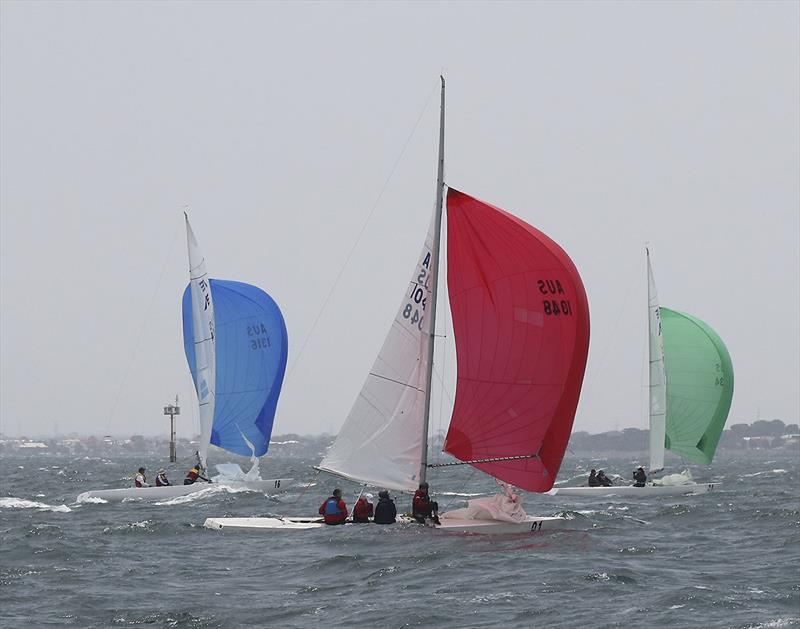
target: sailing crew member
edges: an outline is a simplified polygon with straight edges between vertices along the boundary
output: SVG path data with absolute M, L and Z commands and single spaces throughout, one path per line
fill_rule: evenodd
M 591 469 L 588 480 L 588 487 L 597 487 L 602 486 L 598 479 L 596 475 L 596 469 Z
M 597 480 L 599 481 L 600 485 L 605 487 L 609 487 L 613 485 L 611 479 L 606 476 L 603 470 L 600 470 L 597 474 Z
M 319 508 L 319 513 L 324 516 L 324 520 L 325 524 L 335 525 L 344 524 L 348 513 L 346 505 L 341 497 L 342 493 L 340 489 L 336 488 L 333 492 L 332 496 L 325 500 Z
M 373 495 L 368 493 L 359 497 L 359 498 L 354 506 L 353 513 L 353 523 L 369 523 L 369 518 L 373 516 L 374 508 L 372 501 Z
M 155 485 L 160 487 L 161 486 L 170 486 L 170 483 L 166 476 L 165 470 L 166 469 L 162 468 L 158 470 L 157 475 L 155 481 Z
M 209 479 L 201 475 L 201 468 L 199 464 L 195 464 L 188 472 L 184 480 L 184 485 L 188 485 L 193 484 L 199 480 L 202 480 L 206 482 L 211 482 Z
M 435 524 L 440 524 L 438 516 L 438 503 L 430 500 L 428 492 L 429 486 L 427 482 L 424 482 L 419 485 L 419 489 L 415 492 L 412 503 L 412 515 L 418 522 L 424 524 L 426 518 L 431 518 Z
M 383 490 L 379 492 L 379 500 L 374 510 L 374 517 L 373 522 L 377 524 L 390 524 L 395 523 L 397 512 L 396 507 L 387 490 Z
M 146 482 L 146 478 L 145 474 L 146 468 L 140 467 L 134 479 L 135 487 L 139 488 L 144 487 L 149 487 L 150 485 Z
M 634 487 L 645 487 L 647 477 L 643 467 L 639 466 L 633 474 L 634 483 Z

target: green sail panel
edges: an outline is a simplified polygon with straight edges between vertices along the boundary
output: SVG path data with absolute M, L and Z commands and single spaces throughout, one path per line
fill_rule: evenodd
M 667 390 L 667 403 L 665 447 L 684 458 L 697 463 L 710 464 L 715 453 L 730 407 L 733 393 L 734 377 L 730 356 L 720 337 L 704 322 L 690 315 L 660 307 Z

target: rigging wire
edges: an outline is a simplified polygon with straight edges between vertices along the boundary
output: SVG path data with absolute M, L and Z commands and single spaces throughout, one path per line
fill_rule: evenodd
M 114 417 L 120 401 L 121 396 L 133 365 L 138 354 L 144 332 L 150 317 L 150 313 L 160 289 L 168 264 L 170 260 L 179 234 L 181 230 L 181 225 L 174 232 L 172 239 L 161 267 L 157 282 L 152 294 L 148 305 L 141 320 L 141 324 L 138 331 L 131 356 L 119 385 L 109 414 L 106 421 L 106 432 L 108 432 L 111 423 Z
M 583 397 L 588 398 L 593 391 L 599 375 L 608 356 L 611 345 L 616 339 L 619 326 L 623 315 L 627 309 L 630 298 L 636 285 L 635 281 L 627 282 L 628 288 L 621 307 L 618 312 L 610 333 L 604 346 L 600 352 L 598 361 L 596 366 L 586 380 L 584 387 L 585 392 Z M 634 271 L 639 272 L 640 263 L 637 261 L 632 267 Z M 632 275 L 629 271 L 628 276 Z
M 322 304 L 291 365 L 287 371 L 286 380 L 290 378 L 299 362 L 310 339 L 313 334 L 335 291 L 338 286 L 343 275 L 371 220 L 409 145 L 415 134 L 424 115 L 428 108 L 431 99 L 439 84 L 438 78 L 435 85 L 428 95 L 412 129 L 380 190 L 378 195 L 369 212 L 344 262 L 338 272 L 335 279 Z

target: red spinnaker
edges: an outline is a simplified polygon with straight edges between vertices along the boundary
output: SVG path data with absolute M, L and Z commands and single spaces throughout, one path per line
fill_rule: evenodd
M 458 374 L 455 407 L 443 449 L 463 461 L 520 456 L 529 458 L 471 464 L 492 476 L 528 491 L 547 492 L 554 483 L 570 436 L 585 369 L 589 340 L 589 313 L 586 295 L 580 276 L 570 258 L 553 240 L 515 216 L 449 187 L 447 196 L 448 236 L 448 282 L 456 345 Z

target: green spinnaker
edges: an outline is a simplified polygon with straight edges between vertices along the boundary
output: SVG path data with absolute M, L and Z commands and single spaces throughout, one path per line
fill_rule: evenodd
M 703 464 L 711 463 L 729 411 L 733 394 L 734 376 L 730 356 L 722 340 L 706 323 L 689 315 L 661 307 L 662 332 L 667 389 L 667 402 L 665 447 L 688 460 Z

